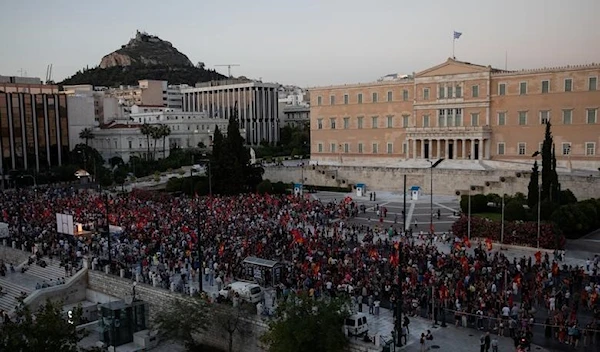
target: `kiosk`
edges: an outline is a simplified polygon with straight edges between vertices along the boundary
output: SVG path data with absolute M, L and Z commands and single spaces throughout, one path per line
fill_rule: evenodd
M 421 188 L 418 186 L 413 186 L 410 188 L 411 194 L 411 200 L 418 200 L 421 192 Z
M 303 194 L 303 184 L 299 183 L 295 183 L 294 186 L 294 195 L 298 196 Z
M 362 197 L 366 195 L 366 184 L 362 183 L 358 183 L 357 185 L 356 183 L 356 193 L 357 197 Z
M 255 257 L 248 257 L 243 261 L 244 271 L 244 276 L 240 279 L 257 282 L 263 287 L 269 287 L 276 286 L 282 280 L 282 274 L 283 264 L 279 262 Z

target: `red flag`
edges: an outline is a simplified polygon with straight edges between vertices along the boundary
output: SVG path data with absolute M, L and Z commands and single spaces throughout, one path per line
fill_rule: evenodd
M 463 242 L 468 248 L 471 248 L 471 244 L 469 239 L 466 237 L 464 237 Z
M 399 259 L 398 254 L 392 254 L 390 257 L 390 264 L 395 267 L 398 266 L 399 262 Z
M 225 247 L 224 244 L 221 244 L 221 245 L 218 252 L 219 256 L 223 256 Z
M 489 238 L 486 238 L 486 242 L 487 250 L 490 251 L 492 250 L 493 246 L 491 238 L 487 237 Z
M 433 234 L 435 233 L 434 226 L 433 222 L 431 225 L 430 223 L 430 233 Z
M 304 243 L 304 239 L 302 236 L 302 235 L 298 229 L 292 229 L 291 232 L 293 236 L 295 242 L 302 244 Z
M 536 264 L 540 264 L 541 262 L 541 258 L 542 256 L 541 251 L 537 251 L 535 254 Z

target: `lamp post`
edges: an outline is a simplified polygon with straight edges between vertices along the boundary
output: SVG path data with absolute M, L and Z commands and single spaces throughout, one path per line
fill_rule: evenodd
M 197 230 L 197 248 L 198 256 L 199 276 L 198 274 L 199 282 L 199 294 L 202 294 L 203 290 L 203 262 L 202 255 L 201 236 L 200 229 L 201 225 L 200 216 L 200 198 L 196 196 L 196 200 Z
M 112 261 L 111 244 L 111 237 L 109 221 L 109 197 L 108 193 L 104 193 L 105 207 L 105 211 L 106 229 L 108 244 L 108 253 L 109 265 L 108 263 L 109 269 L 109 273 L 113 271 L 111 269 L 112 265 Z
M 395 323 L 396 331 L 396 346 L 401 347 L 402 345 L 401 339 L 402 337 L 402 321 L 403 299 L 402 284 L 404 281 L 402 266 L 403 260 L 403 246 L 401 238 L 398 243 L 398 298 L 396 304 L 396 325 Z
M 475 188 L 474 186 L 470 186 L 469 188 L 468 197 L 468 238 L 470 241 L 471 237 L 471 193 Z
M 500 182 L 502 183 L 502 187 L 503 195 L 502 193 L 501 213 L 501 229 L 500 244 L 501 249 L 503 247 L 502 246 L 504 238 L 504 227 L 505 207 L 505 196 L 506 194 L 504 188 L 504 182 L 506 181 L 505 177 L 500 177 Z
M 430 164 L 430 232 L 432 236 L 434 234 L 433 221 L 433 163 L 435 163 L 431 160 L 427 159 L 427 160 Z
M 537 207 L 537 247 L 539 250 L 540 246 L 540 239 L 541 219 L 540 214 L 541 216 L 541 186 L 539 181 L 540 177 L 540 172 L 538 172 L 537 177 L 538 194 Z M 535 160 L 536 164 L 538 158 L 541 154 L 539 151 L 536 151 L 532 156 Z

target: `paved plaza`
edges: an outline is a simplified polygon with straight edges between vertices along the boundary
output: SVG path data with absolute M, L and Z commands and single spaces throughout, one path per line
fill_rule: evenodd
M 407 194 L 406 201 L 406 227 L 411 226 L 415 234 L 421 231 L 429 232 L 430 221 L 432 221 L 435 232 L 439 234 L 446 233 L 450 230 L 452 225 L 458 217 L 460 210 L 459 203 L 457 197 L 451 196 L 438 196 L 434 195 L 432 200 L 431 195 L 421 195 L 418 200 L 411 200 L 410 194 Z M 379 223 L 383 226 L 387 227 L 392 226 L 400 231 L 402 228 L 404 204 L 404 198 L 402 193 L 386 192 L 376 192 L 376 201 L 369 200 L 369 195 L 362 197 L 357 197 L 355 193 L 318 192 L 311 194 L 311 196 L 324 202 L 339 200 L 345 197 L 349 196 L 359 205 L 365 205 L 366 209 L 366 213 L 360 212 L 358 216 L 348 222 L 353 223 L 373 226 Z M 383 218 L 382 223 L 376 213 L 377 206 L 387 208 L 387 216 Z M 438 217 L 438 210 L 441 215 Z

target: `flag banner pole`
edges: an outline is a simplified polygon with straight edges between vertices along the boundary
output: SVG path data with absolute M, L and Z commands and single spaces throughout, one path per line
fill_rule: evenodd
M 455 59 L 455 43 L 456 39 L 454 36 L 453 40 L 452 51 L 452 58 Z

